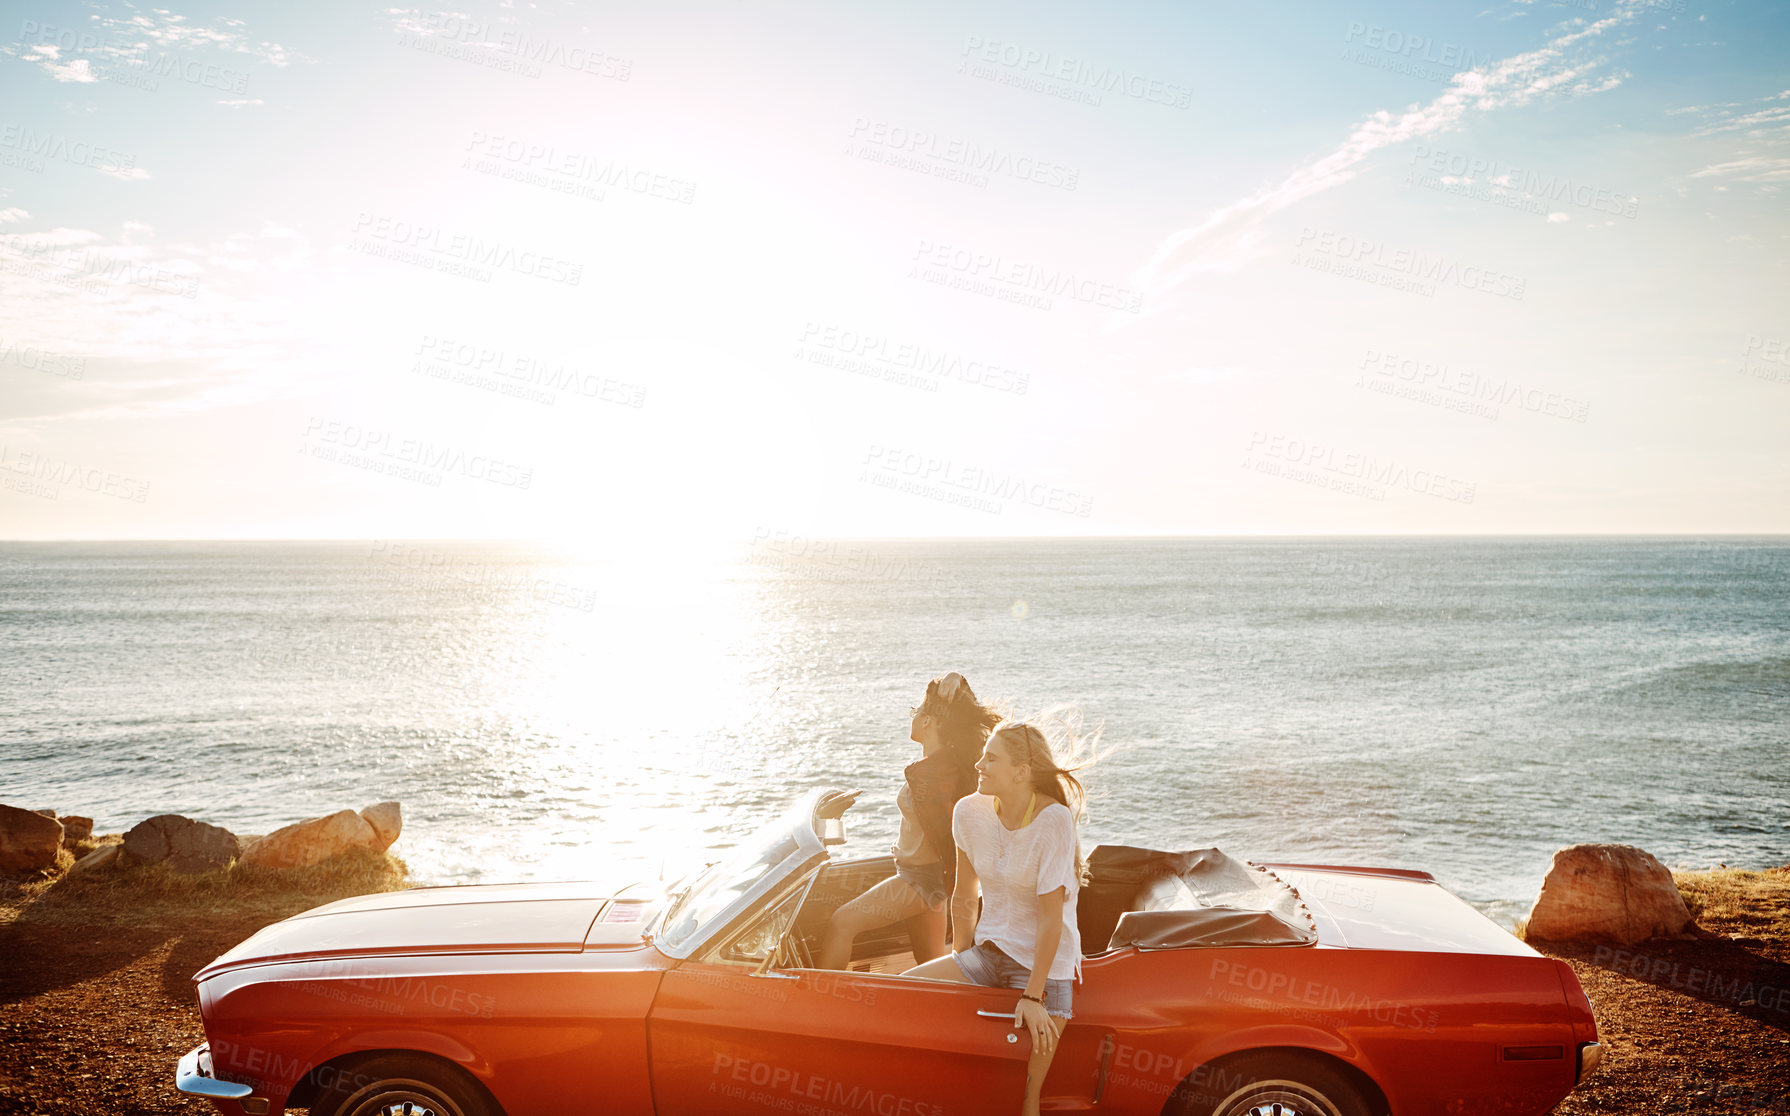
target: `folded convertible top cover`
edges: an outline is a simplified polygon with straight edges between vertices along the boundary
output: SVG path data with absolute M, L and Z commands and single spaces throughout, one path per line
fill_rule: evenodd
M 1090 889 L 1112 892 L 1127 908 L 1112 931 L 1109 948 L 1132 946 L 1148 949 L 1235 945 L 1308 945 L 1318 940 L 1314 925 L 1294 890 L 1270 874 L 1213 849 L 1176 853 L 1122 846 L 1100 846 L 1089 856 Z
M 1142 949 L 1165 949 L 1221 945 L 1274 945 L 1305 944 L 1308 939 L 1294 932 L 1273 913 L 1226 907 L 1212 907 L 1193 910 L 1177 910 L 1130 912 L 1121 915 L 1110 944 L 1114 949 L 1132 945 Z

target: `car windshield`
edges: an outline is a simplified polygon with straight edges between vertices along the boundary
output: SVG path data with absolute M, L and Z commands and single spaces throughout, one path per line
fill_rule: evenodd
M 764 878 L 777 866 L 798 850 L 800 844 L 791 832 L 788 818 L 780 818 L 757 831 L 726 858 L 708 867 L 680 894 L 666 913 L 662 928 L 656 937 L 663 947 L 677 948 Z

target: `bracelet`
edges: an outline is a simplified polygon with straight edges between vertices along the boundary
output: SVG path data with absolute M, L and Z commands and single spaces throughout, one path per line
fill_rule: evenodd
M 1044 999 L 1039 996 L 1033 996 L 1022 992 L 1021 997 L 1022 1000 L 1029 1000 L 1043 1005 Z

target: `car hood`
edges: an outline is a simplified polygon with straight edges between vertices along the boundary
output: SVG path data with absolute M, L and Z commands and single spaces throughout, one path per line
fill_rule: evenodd
M 643 931 L 660 896 L 655 889 L 635 885 L 619 889 L 595 883 L 554 883 L 421 888 L 343 899 L 269 925 L 213 961 L 195 976 L 199 981 L 224 970 L 254 964 L 325 957 L 364 956 L 396 953 L 567 952 L 591 948 L 635 948 L 643 943 Z

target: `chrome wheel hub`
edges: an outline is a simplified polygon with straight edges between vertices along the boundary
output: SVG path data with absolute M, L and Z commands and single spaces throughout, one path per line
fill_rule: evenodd
M 1338 1110 L 1323 1094 L 1293 1082 L 1259 1083 L 1248 1090 L 1241 1090 L 1218 1110 L 1224 1116 L 1340 1116 Z
M 404 1085 L 389 1085 L 371 1090 L 344 1111 L 344 1116 L 462 1116 L 460 1108 L 433 1090 Z

